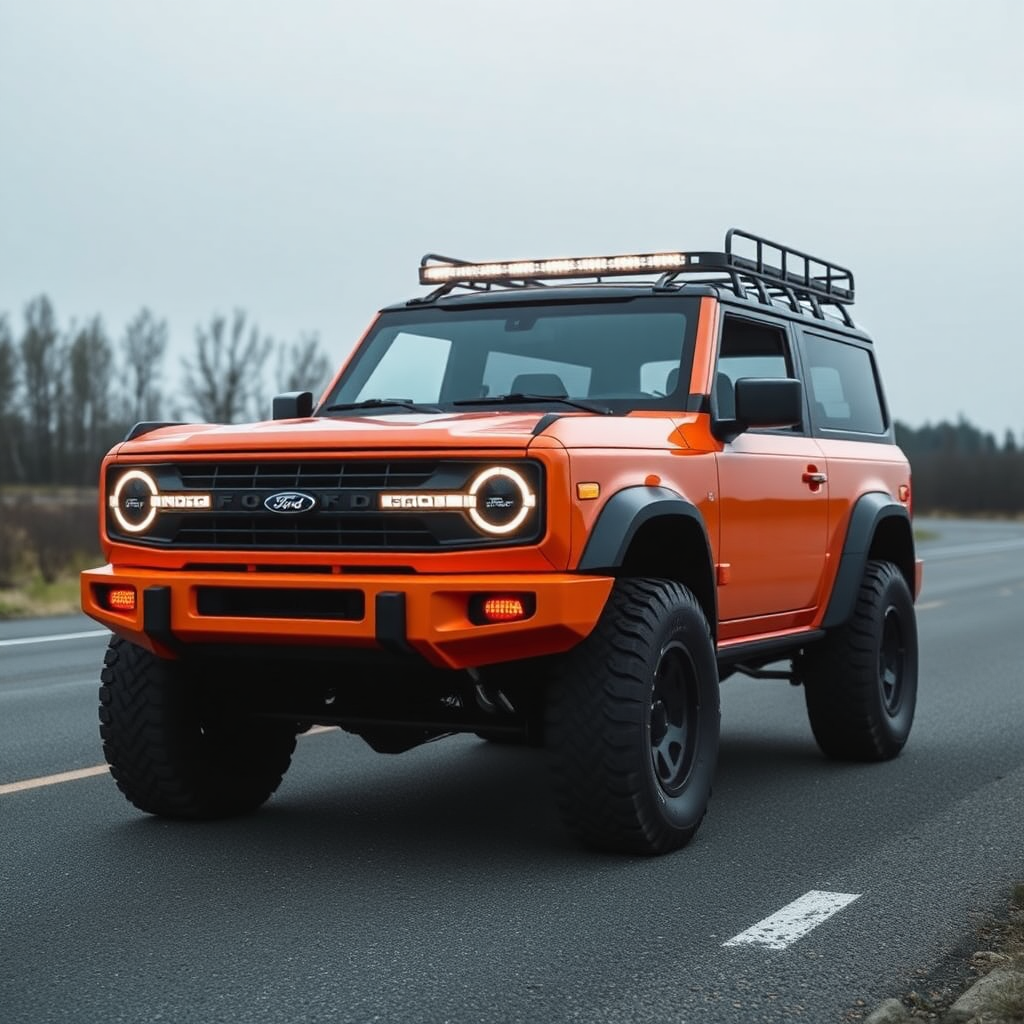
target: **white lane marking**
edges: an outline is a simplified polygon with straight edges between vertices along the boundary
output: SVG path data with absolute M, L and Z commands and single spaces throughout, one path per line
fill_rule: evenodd
M 776 950 L 784 949 L 804 936 L 862 895 L 812 890 L 768 917 L 725 942 L 722 946 L 759 945 Z
M 108 771 L 108 765 L 100 765 L 22 781 L 0 785 L 0 795 L 6 795 L 31 789 L 44 787 L 103 774 Z
M 1024 538 L 1014 538 L 969 542 L 931 548 L 922 546 L 922 557 L 929 559 L 953 559 L 978 555 L 995 554 L 1018 550 L 1024 547 Z
M 70 633 L 33 637 L 19 638 L 0 640 L 0 647 L 22 645 L 26 645 L 79 639 L 92 637 L 109 636 L 111 631 L 102 629 Z
M 947 601 L 941 600 L 933 600 L 933 601 L 917 603 L 915 607 L 917 611 L 929 610 L 941 607 L 945 605 Z
M 77 780 L 108 773 L 108 765 L 104 764 L 76 770 L 4 784 L 0 784 L 0 796 Z M 318 725 L 310 728 L 306 733 L 300 734 L 298 738 L 336 730 L 340 727 Z

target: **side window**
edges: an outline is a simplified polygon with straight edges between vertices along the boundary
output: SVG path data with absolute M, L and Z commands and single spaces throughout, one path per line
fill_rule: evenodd
M 735 417 L 735 384 L 738 379 L 753 377 L 768 377 L 787 378 L 795 376 L 784 329 L 728 315 L 724 321 L 714 384 L 714 400 L 718 418 L 729 419 Z
M 438 402 L 452 343 L 449 339 L 399 332 L 358 392 L 357 402 L 371 397 L 404 399 L 414 402 Z
M 835 339 L 809 333 L 805 335 L 804 348 L 808 370 L 808 383 L 815 421 L 824 429 L 873 434 L 886 433 L 886 423 L 872 357 L 870 350 Z

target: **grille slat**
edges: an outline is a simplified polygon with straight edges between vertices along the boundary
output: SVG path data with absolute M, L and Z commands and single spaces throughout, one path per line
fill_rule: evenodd
M 340 516 L 314 523 L 307 519 L 288 521 L 279 516 L 261 515 L 242 518 L 238 516 L 205 516 L 200 519 L 184 518 L 175 537 L 176 545 L 197 547 L 318 549 L 412 547 L 437 548 L 441 543 L 418 516 L 402 516 L 397 514 L 392 517 Z
M 252 489 L 327 489 L 347 487 L 360 488 L 413 488 L 423 486 L 438 469 L 438 461 L 432 460 L 345 462 L 333 461 L 287 463 L 187 463 L 177 467 L 185 490 Z

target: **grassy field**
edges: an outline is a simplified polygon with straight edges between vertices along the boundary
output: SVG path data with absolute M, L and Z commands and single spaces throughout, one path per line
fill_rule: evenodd
M 78 574 L 82 568 L 102 563 L 98 537 L 96 492 L 94 488 L 46 488 L 6 487 L 0 490 L 0 619 L 64 614 L 78 610 Z

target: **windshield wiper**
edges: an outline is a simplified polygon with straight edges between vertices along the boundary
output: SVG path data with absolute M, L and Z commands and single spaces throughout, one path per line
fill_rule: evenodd
M 589 412 L 604 415 L 614 415 L 614 410 L 610 408 L 579 401 L 560 396 L 516 392 L 508 394 L 455 400 L 450 404 L 457 406 L 468 405 L 509 404 L 543 402 L 556 402 Z
M 440 412 L 440 408 L 429 404 L 415 403 L 408 399 L 378 398 L 372 398 L 357 402 L 332 404 L 323 409 L 324 413 L 393 407 L 405 409 L 415 412 Z

